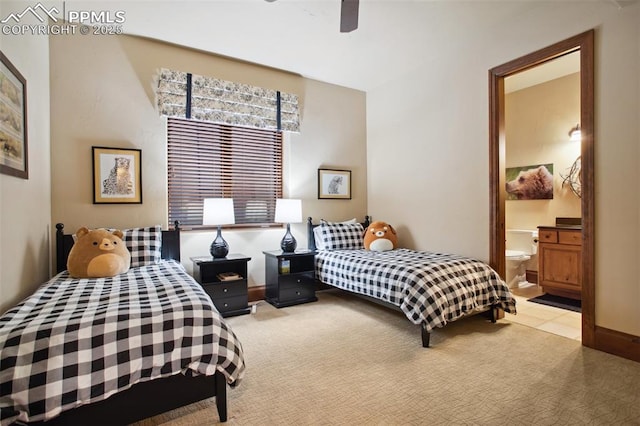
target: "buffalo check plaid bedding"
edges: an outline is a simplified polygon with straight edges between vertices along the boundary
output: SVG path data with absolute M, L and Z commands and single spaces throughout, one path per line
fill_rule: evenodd
M 407 249 L 398 249 L 382 252 L 363 250 L 346 250 L 320 251 L 316 256 L 316 277 L 324 283 L 352 292 L 372 297 L 392 304 L 400 308 L 414 324 L 426 324 L 426 331 L 431 331 L 474 311 L 496 305 L 510 313 L 516 313 L 515 300 L 506 284 L 495 271 L 483 262 L 463 256 L 450 254 L 415 251 Z
M 137 383 L 176 374 L 214 375 L 216 371 L 222 372 L 229 383 L 239 383 L 245 368 L 241 344 L 226 324 L 203 289 L 190 277 L 178 262 L 171 260 L 130 269 L 128 273 L 111 278 L 91 279 L 72 279 L 65 270 L 39 288 L 34 294 L 0 317 L 0 418 L 2 426 L 17 421 L 46 420 L 76 406 L 102 400 Z

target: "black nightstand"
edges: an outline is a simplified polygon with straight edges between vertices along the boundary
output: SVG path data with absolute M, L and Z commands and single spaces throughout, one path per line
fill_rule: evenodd
M 280 251 L 264 251 L 265 257 L 266 299 L 270 304 L 278 308 L 317 301 L 315 294 L 315 252 L 310 251 L 291 253 L 284 253 Z
M 214 304 L 223 317 L 235 316 L 250 313 L 250 308 L 248 304 L 247 262 L 252 259 L 241 254 L 230 254 L 225 258 L 216 259 L 210 256 L 198 257 L 192 257 L 194 278 L 199 282 L 212 300 Z M 235 273 L 240 277 L 236 279 L 226 280 L 221 279 L 219 275 L 226 273 Z

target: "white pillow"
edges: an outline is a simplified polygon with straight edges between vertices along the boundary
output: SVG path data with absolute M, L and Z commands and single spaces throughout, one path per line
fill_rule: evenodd
M 345 220 L 347 221 L 335 222 L 327 221 L 323 219 L 321 219 L 321 224 L 333 225 L 338 224 L 353 224 L 357 223 L 357 219 L 355 218 L 351 218 L 353 219 Z
M 314 238 L 315 242 L 316 250 L 325 250 L 325 246 L 324 241 L 322 237 L 322 234 L 321 225 L 317 226 L 315 226 L 313 230 Z

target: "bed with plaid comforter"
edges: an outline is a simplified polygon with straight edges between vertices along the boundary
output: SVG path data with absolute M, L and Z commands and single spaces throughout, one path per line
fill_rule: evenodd
M 423 325 L 426 332 L 445 325 L 467 314 L 497 306 L 510 313 L 516 313 L 515 301 L 507 285 L 494 270 L 481 261 L 458 255 L 399 249 L 381 252 L 358 249 L 349 250 L 320 250 L 316 256 L 316 277 L 322 282 L 351 292 L 368 296 L 399 307 L 413 323 Z
M 111 278 L 89 279 L 72 279 L 65 270 L 39 288 L 34 294 L 0 317 L 0 418 L 2 426 L 17 421 L 48 420 L 65 411 L 84 404 L 100 401 L 137 383 L 177 374 L 213 376 L 219 370 L 230 384 L 237 384 L 243 376 L 245 366 L 241 344 L 226 324 L 201 286 L 189 276 L 179 262 L 165 259 L 159 263 L 129 269 L 128 273 Z

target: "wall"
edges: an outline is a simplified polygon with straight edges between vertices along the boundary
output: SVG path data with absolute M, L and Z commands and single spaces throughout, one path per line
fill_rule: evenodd
M 49 277 L 50 193 L 50 183 L 49 94 L 49 62 L 48 37 L 43 35 L 31 35 L 27 33 L 23 35 L 0 35 L 0 49 L 27 81 L 27 123 L 29 176 L 28 180 L 0 174 L 0 313 L 2 313 L 31 293 Z M 12 12 L 21 11 L 24 7 L 24 3 L 3 1 L 0 5 L 0 16 L 3 17 Z M 36 24 L 27 17 L 25 23 Z
M 530 165 L 553 163 L 554 195 L 552 200 L 506 200 L 506 227 L 516 229 L 537 229 L 537 225 L 555 225 L 555 217 L 581 217 L 580 198 L 575 195 L 567 185 L 562 185 L 563 180 L 572 164 L 580 154 L 580 143 L 569 141 L 568 131 L 580 120 L 580 74 L 576 73 L 505 95 L 506 167 L 518 167 Z
M 1 48 L 29 80 L 30 180 L 24 181 L 0 175 L 0 285 L 2 306 L 6 308 L 35 288 L 47 274 L 49 225 L 62 220 L 70 230 L 83 224 L 124 226 L 166 221 L 164 165 L 164 126 L 153 109 L 152 76 L 154 67 L 190 65 L 192 72 L 213 73 L 267 86 L 276 79 L 283 90 L 303 88 L 316 95 L 303 94 L 303 134 L 292 136 L 289 142 L 314 141 L 309 154 L 293 160 L 288 176 L 303 181 L 299 194 L 304 194 L 304 215 L 339 219 L 368 213 L 397 225 L 403 244 L 417 248 L 447 250 L 487 259 L 489 250 L 488 161 L 488 69 L 592 28 L 596 28 L 596 325 L 640 336 L 640 285 L 640 192 L 629 190 L 629 182 L 639 182 L 640 98 L 640 6 L 637 2 L 619 9 L 612 1 L 593 2 L 531 2 L 528 13 L 513 17 L 509 23 L 477 32 L 453 31 L 440 47 L 423 52 L 412 71 L 396 77 L 366 95 L 366 128 L 361 116 L 364 108 L 342 108 L 342 103 L 365 104 L 365 94 L 312 81 L 293 82 L 279 72 L 251 66 L 171 46 L 154 44 L 130 37 L 52 37 L 49 54 L 43 36 L 16 39 L 0 35 Z M 144 167 L 145 179 L 143 206 L 95 206 L 91 204 L 90 146 L 95 145 L 142 147 Z M 315 199 L 315 169 L 327 163 L 360 171 L 354 177 L 354 201 L 320 201 Z M 276 247 L 282 232 L 269 230 L 256 237 L 239 232 L 229 238 L 233 251 L 253 247 L 252 282 L 260 283 L 261 270 L 253 264 L 262 249 Z M 183 247 L 186 253 L 203 254 L 213 233 L 184 234 Z M 48 132 L 48 54 L 51 60 L 51 137 Z M 0 11 L 22 10 L 3 0 Z M 356 134 L 343 131 L 351 120 Z M 294 227 L 295 236 L 304 239 L 300 226 Z M 46 161 L 51 147 L 51 169 Z
M 566 175 L 568 170 L 580 154 L 580 143 L 569 141 L 568 131 L 580 120 L 580 74 L 576 73 L 544 83 L 506 94 L 505 103 L 506 167 L 519 167 L 528 165 L 553 163 L 554 169 L 554 197 L 550 200 L 507 200 L 505 206 L 505 223 L 507 229 L 529 229 L 536 230 L 538 225 L 555 225 L 555 217 L 581 217 L 580 199 L 563 182 L 562 175 Z M 526 270 L 538 271 L 538 258 L 535 254 L 526 264 Z
M 301 133 L 285 136 L 285 196 L 303 199 L 303 217 L 309 216 L 339 219 L 343 217 L 364 216 L 367 202 L 366 165 L 365 94 L 361 92 L 302 78 L 293 74 L 133 36 L 98 36 L 68 35 L 51 38 L 51 107 L 52 115 L 51 138 L 54 149 L 52 155 L 52 223 L 63 222 L 68 233 L 82 226 L 112 226 L 121 228 L 153 224 L 167 225 L 166 174 L 166 120 L 156 112 L 153 84 L 157 69 L 165 67 L 299 94 L 301 106 Z M 143 205 L 92 205 L 91 146 L 142 148 Z M 280 228 L 222 231 L 232 251 L 253 257 L 249 265 L 249 286 L 264 285 L 264 263 L 262 251 L 278 249 L 284 230 Z M 317 199 L 316 176 L 318 167 L 325 165 L 353 169 L 353 200 L 333 202 Z M 215 231 L 184 231 L 181 239 L 183 264 L 191 271 L 190 257 L 207 255 Z M 300 248 L 306 247 L 306 231 L 303 224 L 294 224 L 291 228 Z
M 635 3 L 620 9 L 610 2 L 531 2 L 526 13 L 514 17 L 507 23 L 478 32 L 453 31 L 441 48 L 425 52 L 425 59 L 417 60 L 415 69 L 367 93 L 367 131 L 369 212 L 378 218 L 387 220 L 400 228 L 400 243 L 418 248 L 458 252 L 489 260 L 488 70 L 492 68 L 595 27 L 596 143 L 595 151 L 596 221 L 596 325 L 640 336 L 640 289 L 638 285 L 640 249 L 640 192 L 628 189 L 639 181 L 640 158 L 639 145 L 640 73 L 639 54 L 640 3 Z M 418 44 L 428 40 L 414 40 Z

